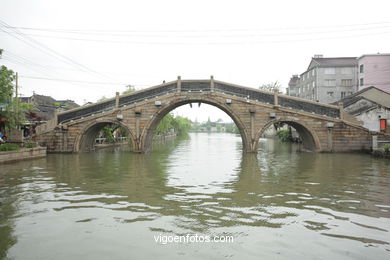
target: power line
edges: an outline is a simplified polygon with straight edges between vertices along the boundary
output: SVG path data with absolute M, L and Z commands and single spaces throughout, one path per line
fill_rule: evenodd
M 108 30 L 94 29 L 75 29 L 45 28 L 27 27 L 23 27 L 9 26 L 9 28 L 27 30 L 46 31 L 53 32 L 76 33 L 90 33 L 92 34 L 99 33 L 152 33 L 156 32 L 163 33 L 188 33 L 201 32 L 205 33 L 228 32 L 249 32 L 258 31 L 295 30 L 299 29 L 300 30 L 320 29 L 333 28 L 347 27 L 366 26 L 386 24 L 390 24 L 390 21 L 383 21 L 379 22 L 368 23 L 348 24 L 343 24 L 323 26 L 297 27 L 262 28 L 254 29 L 208 29 L 186 30 L 124 30 L 112 29 Z
M 60 33 L 88 35 L 103 36 L 127 37 L 152 38 L 209 38 L 207 39 L 214 38 L 222 37 L 237 38 L 253 38 L 260 37 L 297 36 L 324 34 L 338 33 L 363 31 L 372 30 L 385 29 L 390 28 L 390 24 L 383 26 L 371 27 L 357 28 L 343 29 L 320 31 L 311 31 L 295 32 L 271 33 L 263 34 L 265 33 L 257 34 L 238 34 L 220 35 L 216 34 L 210 35 L 186 35 L 178 34 L 180 35 L 158 34 L 122 34 L 102 33 L 98 33 L 82 32 L 78 31 L 74 32 L 70 31 L 46 31 L 52 33 Z M 65 36 L 38 34 L 31 33 L 26 35 L 41 37 L 50 38 L 64 39 L 79 40 L 90 41 L 113 42 L 127 42 L 125 41 L 110 40 L 87 38 L 77 38 L 73 37 Z M 36 29 L 39 31 L 41 29 Z
M 90 69 L 84 65 L 81 64 L 68 57 L 57 52 L 48 47 L 16 29 L 11 29 L 11 32 L 12 31 L 18 35 L 19 36 L 17 36 L 10 32 L 6 30 L 4 30 L 0 28 L 0 30 L 23 42 L 32 47 L 39 50 L 44 53 L 59 60 L 64 63 L 71 64 L 72 66 L 76 66 L 82 69 L 83 70 L 103 77 L 108 78 L 108 77 L 91 69 Z M 0 26 L 6 28 L 11 26 L 5 22 L 1 20 L 0 21 Z
M 71 80 L 67 79 L 51 78 L 42 77 L 32 76 L 28 76 L 22 75 L 18 77 L 31 79 L 46 80 L 54 81 L 67 82 L 77 83 L 88 84 L 92 84 L 97 85 L 95 84 L 102 85 L 110 85 L 125 86 L 129 85 L 128 83 L 112 82 L 97 82 L 89 81 Z M 135 86 L 150 86 L 148 85 L 136 84 Z M 135 84 L 130 84 L 133 85 Z
M 27 34 L 33 36 L 47 38 L 66 40 L 71 40 L 88 42 L 111 43 L 141 44 L 142 45 L 196 45 L 200 44 L 213 45 L 224 45 L 247 44 L 257 44 L 278 43 L 301 42 L 323 40 L 327 40 L 349 38 L 353 38 L 367 36 L 389 34 L 390 31 L 382 31 L 380 32 L 374 32 L 361 34 L 334 36 L 312 38 L 307 38 L 303 39 L 301 38 L 297 39 L 265 40 L 241 41 L 229 41 L 231 42 L 223 41 L 217 41 L 195 42 L 194 41 L 188 42 L 182 42 L 152 41 L 141 41 L 137 40 L 131 41 L 113 40 L 95 39 L 82 38 L 66 37 L 45 35 L 33 34 Z M 207 38 L 210 40 L 210 37 Z

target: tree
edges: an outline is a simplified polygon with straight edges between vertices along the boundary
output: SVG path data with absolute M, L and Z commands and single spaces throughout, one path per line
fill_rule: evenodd
M 18 98 L 13 98 L 14 92 L 14 86 L 12 82 L 14 81 L 16 76 L 14 72 L 5 66 L 1 66 L 0 71 L 0 117 L 5 118 L 5 126 L 9 129 L 14 129 L 18 127 L 26 120 L 26 115 L 25 117 L 26 112 L 32 110 L 32 104 L 21 103 Z
M 160 134 L 164 134 L 173 129 L 178 136 L 184 135 L 191 129 L 192 121 L 187 118 L 182 117 L 178 116 L 174 117 L 173 115 L 169 114 L 168 114 L 164 117 L 163 117 L 157 126 L 156 129 L 154 133 L 158 135 Z
M 133 85 L 129 85 L 125 87 L 128 88 L 126 90 L 122 92 L 122 94 L 126 94 L 131 93 L 135 91 L 135 87 Z
M 97 102 L 101 102 L 107 100 L 108 98 L 104 96 L 103 96 L 97 100 Z
M 174 129 L 178 136 L 181 136 L 187 134 L 191 127 L 192 122 L 191 121 L 190 119 L 179 116 L 175 117 L 172 123 Z
M 15 79 L 15 75 L 13 71 L 6 68 L 8 67 L 4 66 L 1 66 L 0 73 L 0 103 L 4 104 L 8 104 L 11 101 L 13 93 L 13 89 L 14 87 L 12 83 Z
M 104 126 L 101 131 L 102 131 L 103 138 L 107 139 L 106 140 L 106 142 L 111 143 L 115 142 L 115 137 L 114 139 L 113 133 L 115 129 L 112 126 L 108 125 L 106 126 Z
M 278 92 L 280 91 L 281 85 L 278 81 L 274 81 L 276 82 L 269 82 L 271 83 L 261 85 L 259 88 L 261 90 L 274 92 L 276 90 Z
M 156 134 L 158 135 L 167 133 L 170 129 L 173 129 L 172 122 L 174 118 L 169 112 L 168 114 L 163 117 L 159 123 L 156 128 L 155 133 Z

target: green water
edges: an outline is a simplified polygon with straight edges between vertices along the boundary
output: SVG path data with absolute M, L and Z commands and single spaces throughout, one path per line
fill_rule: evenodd
M 0 258 L 11 259 L 368 259 L 390 259 L 390 161 L 376 159 L 364 154 L 327 154 L 297 153 L 295 145 L 281 144 L 270 139 L 261 139 L 258 155 L 242 154 L 241 138 L 231 134 L 218 134 L 194 133 L 188 138 L 154 148 L 153 152 L 147 155 L 134 154 L 124 149 L 107 149 L 92 153 L 48 155 L 45 159 L 0 165 Z M 155 236 L 183 236 L 188 234 L 215 236 L 229 235 L 234 238 L 234 243 L 155 243 Z

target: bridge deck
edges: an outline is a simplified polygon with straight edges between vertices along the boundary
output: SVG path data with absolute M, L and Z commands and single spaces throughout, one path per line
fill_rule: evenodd
M 235 97 L 243 98 L 267 104 L 275 105 L 275 95 L 274 93 L 222 82 L 212 80 L 179 80 L 152 87 L 124 95 L 119 96 L 119 107 L 121 107 L 129 105 L 168 94 L 184 92 L 191 93 L 208 93 L 212 92 L 221 93 Z M 278 94 L 278 105 L 282 107 L 289 108 L 295 110 L 336 118 L 340 118 L 340 111 L 338 107 L 331 105 L 314 102 L 307 100 Z M 109 111 L 115 108 L 116 104 L 116 99 L 112 98 L 101 102 L 63 112 L 57 115 L 57 123 L 64 123 L 84 117 L 87 117 L 102 112 Z

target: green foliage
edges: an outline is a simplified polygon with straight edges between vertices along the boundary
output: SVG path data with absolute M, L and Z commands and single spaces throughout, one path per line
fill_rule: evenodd
M 274 92 L 275 91 L 279 92 L 281 87 L 281 84 L 277 81 L 273 82 L 272 82 L 265 84 L 262 85 L 258 88 L 261 90 Z
M 192 121 L 188 119 L 180 116 L 174 117 L 170 114 L 167 114 L 159 123 L 156 128 L 155 133 L 156 134 L 158 135 L 165 134 L 172 130 L 180 136 L 181 135 L 185 135 L 191 129 Z
M 23 124 L 26 120 L 26 112 L 30 111 L 33 109 L 33 105 L 28 103 L 22 103 L 17 99 L 12 99 L 9 103 L 7 108 L 5 111 L 1 111 L 1 115 L 7 119 L 6 123 L 6 127 L 9 129 L 14 129 Z
M 279 140 L 281 140 L 283 142 L 290 142 L 291 140 L 291 135 L 289 130 L 278 130 L 276 134 L 278 136 Z
M 385 144 L 387 145 L 383 145 L 385 146 L 383 147 L 385 152 L 389 152 L 390 150 L 390 144 Z
M 25 148 L 34 148 L 38 145 L 36 143 L 28 142 L 29 143 L 24 143 L 23 146 Z
M 118 135 L 119 136 L 124 137 L 128 137 L 129 133 L 128 132 L 125 128 L 121 127 L 118 128 L 114 130 L 114 131 L 116 130 Z
M 103 136 L 105 139 L 106 137 L 106 142 L 111 143 L 115 142 L 115 139 L 113 135 L 114 129 L 113 127 L 109 126 L 104 126 L 102 130 Z
M 220 119 L 216 121 L 218 122 L 211 122 L 209 119 L 208 121 L 204 123 L 200 123 L 196 122 L 192 123 L 192 125 L 191 130 L 196 131 L 205 131 L 205 130 L 209 132 L 211 131 L 212 127 L 215 127 L 217 131 L 218 132 L 222 132 L 224 127 L 224 132 L 238 134 L 240 134 L 239 130 L 235 124 L 236 123 L 230 122 L 232 123 L 223 123 L 221 119 Z
M 8 143 L 0 145 L 0 151 L 9 151 L 18 150 L 21 148 L 18 146 L 13 144 Z
M 169 130 L 173 129 L 172 122 L 174 118 L 171 114 L 167 114 L 167 115 L 163 117 L 157 126 L 155 131 L 154 133 L 158 135 L 164 134 L 168 132 Z
M 1 66 L 0 71 L 0 117 L 6 118 L 5 124 L 8 129 L 13 129 L 22 124 L 26 120 L 25 113 L 33 108 L 32 104 L 25 103 L 21 103 L 19 99 L 13 97 L 14 91 L 14 87 L 12 82 L 15 80 L 15 75 L 13 71 L 4 66 Z
M 134 86 L 130 85 L 126 86 L 127 89 L 126 90 L 122 92 L 122 94 L 126 94 L 134 92 L 135 90 Z
M 172 125 L 176 133 L 180 136 L 187 134 L 188 132 L 191 128 L 192 122 L 187 118 L 186 118 L 178 116 L 174 118 L 172 122 Z
M 235 123 L 226 123 L 225 126 L 225 131 L 229 133 L 231 133 L 240 134 L 239 130 Z
M 54 102 L 53 105 L 54 106 L 57 108 L 60 108 L 61 107 L 61 103 L 57 102 Z
M 14 89 L 13 90 L 14 87 L 12 83 L 15 79 L 15 75 L 13 71 L 8 69 L 6 66 L 1 66 L 0 71 L 0 103 L 7 104 L 11 102 Z
M 101 102 L 107 100 L 108 98 L 104 96 L 103 96 L 97 100 L 97 102 Z

